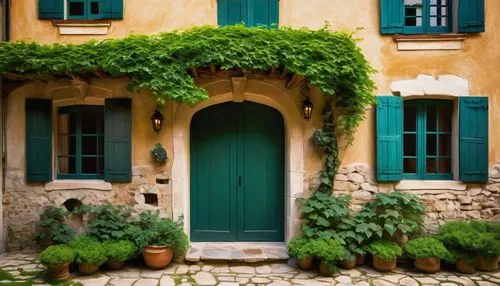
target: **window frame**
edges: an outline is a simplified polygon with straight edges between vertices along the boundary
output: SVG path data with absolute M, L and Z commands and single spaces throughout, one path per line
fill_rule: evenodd
M 70 106 L 64 106 L 58 108 L 56 120 L 58 126 L 59 124 L 59 115 L 72 113 L 76 114 L 75 135 L 66 134 L 68 137 L 75 136 L 75 161 L 75 174 L 65 173 L 61 173 L 59 167 L 59 158 L 64 157 L 70 157 L 69 153 L 65 156 L 59 154 L 59 137 L 61 134 L 59 129 L 57 130 L 56 139 L 56 179 L 77 179 L 81 180 L 98 179 L 104 179 L 105 173 L 104 159 L 105 155 L 104 148 L 100 154 L 99 143 L 99 138 L 101 136 L 104 144 L 104 111 L 105 113 L 104 105 L 72 105 Z M 96 124 L 102 126 L 102 130 L 98 130 L 98 133 L 82 133 L 82 114 L 84 110 L 97 113 L 102 113 L 101 122 L 98 120 Z M 100 174 L 98 169 L 96 173 L 83 173 L 82 168 L 82 160 L 84 157 L 91 158 L 89 157 L 102 158 L 103 165 L 102 168 L 103 172 Z M 83 155 L 82 141 L 84 136 L 95 136 L 97 141 L 96 151 L 96 155 Z
M 65 13 L 66 19 L 71 20 L 90 20 L 101 19 L 102 13 L 102 8 L 100 2 L 100 0 L 66 0 L 66 9 Z M 84 15 L 82 16 L 71 16 L 70 13 L 70 9 L 69 7 L 71 2 L 82 2 L 84 6 Z M 91 14 L 91 7 L 92 3 L 99 3 L 99 13 L 95 14 Z
M 403 11 L 403 34 L 441 34 L 452 33 L 453 26 L 454 20 L 453 16 L 454 14 L 454 9 L 453 0 L 447 0 L 447 25 L 445 26 L 434 27 L 430 26 L 430 6 L 431 8 L 430 0 L 422 0 L 422 26 L 406 26 L 406 7 L 404 1 L 402 1 Z
M 403 126 L 403 135 L 402 139 L 403 149 L 403 154 L 402 161 L 406 158 L 416 158 L 416 173 L 405 173 L 403 161 L 403 179 L 420 180 L 453 180 L 454 176 L 454 171 L 453 167 L 454 161 L 453 154 L 453 100 L 447 100 L 437 99 L 431 100 L 427 99 L 403 100 L 403 125 L 405 118 L 404 114 L 406 105 L 412 105 L 416 106 L 416 131 L 406 131 Z M 449 132 L 442 132 L 438 130 L 434 131 L 427 131 L 427 107 L 430 106 L 446 106 L 450 108 L 451 113 L 449 114 L 450 120 Z M 440 156 L 439 151 L 439 143 L 436 144 L 436 155 L 427 155 L 427 134 L 436 134 L 437 140 L 439 140 L 439 135 L 446 134 L 450 134 L 450 156 Z M 450 161 L 450 173 L 427 173 L 426 166 L 426 160 L 428 157 L 443 158 L 448 158 Z M 405 134 L 416 134 L 416 144 L 415 148 L 416 152 L 415 156 L 406 156 L 404 150 Z M 439 127 L 439 115 L 436 113 L 436 123 Z

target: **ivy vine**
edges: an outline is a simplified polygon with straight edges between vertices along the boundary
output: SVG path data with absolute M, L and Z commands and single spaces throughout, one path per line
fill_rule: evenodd
M 374 71 L 357 45 L 352 32 L 331 32 L 327 26 L 319 30 L 297 29 L 282 27 L 278 29 L 252 28 L 237 25 L 218 28 L 209 26 L 196 27 L 186 31 L 175 31 L 152 36 L 134 35 L 121 39 L 109 39 L 101 41 L 91 41 L 81 44 L 60 44 L 46 45 L 24 42 L 0 43 L 0 73 L 4 74 L 9 73 L 23 75 L 31 79 L 104 73 L 114 77 L 128 77 L 131 81 L 130 88 L 151 90 L 158 103 L 163 104 L 169 99 L 190 103 L 195 103 L 208 98 L 207 91 L 196 86 L 190 73 L 191 68 L 205 68 L 213 65 L 225 70 L 238 69 L 269 70 L 275 68 L 286 68 L 289 72 L 301 76 L 321 90 L 324 94 L 335 98 L 335 105 L 343 110 L 338 126 L 339 130 L 351 137 L 354 131 L 364 117 L 366 107 L 373 102 L 374 83 L 369 77 Z

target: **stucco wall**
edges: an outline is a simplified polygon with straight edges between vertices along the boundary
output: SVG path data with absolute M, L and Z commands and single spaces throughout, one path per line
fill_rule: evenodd
M 280 1 L 280 24 L 285 26 L 319 28 L 329 21 L 331 30 L 364 28 L 355 35 L 361 39 L 359 43 L 366 56 L 378 73 L 373 75 L 377 88 L 376 94 L 391 94 L 390 86 L 394 81 L 415 79 L 419 74 L 439 75 L 448 74 L 456 75 L 468 81 L 470 95 L 489 96 L 490 112 L 490 148 L 489 152 L 490 184 L 483 186 L 473 185 L 461 186 L 459 191 L 447 186 L 424 190 L 413 190 L 425 199 L 430 208 L 427 220 L 430 225 L 441 220 L 459 217 L 470 218 L 491 218 L 500 214 L 500 167 L 500 148 L 494 143 L 500 141 L 500 114 L 496 111 L 500 106 L 500 74 L 497 67 L 500 62 L 500 15 L 500 1 L 486 0 L 486 32 L 475 35 L 468 35 L 460 50 L 444 51 L 398 51 L 392 36 L 382 36 L 379 32 L 379 0 L 351 0 L 348 5 L 344 0 L 311 0 L 305 5 L 303 0 Z M 24 180 L 24 98 L 29 97 L 55 97 L 61 102 L 75 100 L 83 94 L 67 81 L 52 82 L 48 85 L 35 83 L 26 85 L 12 92 L 8 97 L 7 134 L 7 176 L 4 203 L 5 207 L 4 214 L 14 237 L 9 237 L 10 248 L 20 248 L 21 242 L 30 247 L 34 231 L 33 227 L 42 206 L 50 204 L 60 204 L 62 199 L 75 196 L 88 203 L 106 200 L 143 207 L 139 193 L 149 189 L 160 194 L 159 208 L 165 216 L 179 213 L 171 207 L 175 191 L 171 184 L 160 186 L 155 185 L 155 178 L 159 173 L 172 178 L 172 165 L 175 159 L 173 125 L 175 115 L 179 108 L 178 104 L 168 103 L 163 111 L 166 118 L 162 131 L 157 135 L 152 131 L 150 120 L 155 104 L 147 91 L 138 96 L 127 92 L 125 80 L 99 80 L 95 79 L 87 92 L 88 101 L 101 100 L 105 97 L 132 97 L 133 167 L 134 175 L 132 184 L 114 184 L 111 191 L 45 191 L 44 185 L 27 185 Z M 44 43 L 79 43 L 91 38 L 98 39 L 123 37 L 131 33 L 150 34 L 177 29 L 185 29 L 195 25 L 216 25 L 216 0 L 176 0 L 172 1 L 154 0 L 143 1 L 125 0 L 124 21 L 113 21 L 108 36 L 61 36 L 51 22 L 37 20 L 37 9 L 32 0 L 19 0 L 12 3 L 12 19 L 18 19 L 12 26 L 12 40 L 31 40 Z M 369 110 L 357 132 L 352 146 L 342 148 L 341 155 L 343 166 L 336 181 L 335 191 L 354 194 L 356 204 L 373 198 L 376 193 L 390 191 L 402 186 L 377 184 L 372 177 L 375 166 L 375 130 L 373 110 Z M 322 96 L 313 89 L 312 100 L 315 106 L 314 117 L 309 121 L 303 120 L 299 123 L 303 134 L 303 166 L 300 171 L 303 175 L 303 190 L 307 195 L 315 188 L 319 171 L 322 167 L 322 155 L 308 142 L 314 130 L 321 126 Z M 169 153 L 169 159 L 162 169 L 152 162 L 149 152 L 156 142 L 161 142 Z M 302 99 L 297 88 L 288 91 L 299 111 Z M 277 89 L 284 89 L 284 83 L 276 80 L 273 84 Z M 211 94 L 217 94 L 223 91 L 210 90 Z M 18 237 L 24 237 L 26 242 L 20 241 Z M 294 208 L 293 200 L 288 207 Z M 297 210 L 292 210 L 296 217 Z

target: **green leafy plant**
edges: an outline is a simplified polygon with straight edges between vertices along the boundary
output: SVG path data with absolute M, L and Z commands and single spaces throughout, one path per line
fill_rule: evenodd
M 318 191 L 317 190 L 309 199 L 305 200 L 302 210 L 305 222 L 302 226 L 302 232 L 304 236 L 312 239 L 321 238 L 327 238 L 340 239 L 340 237 L 335 230 L 341 221 L 341 219 L 349 215 L 349 210 L 348 205 L 351 198 L 350 196 L 343 196 L 337 197 Z
M 497 233 L 482 232 L 484 233 L 480 233 L 476 241 L 474 242 L 473 247 L 478 255 L 485 257 L 495 257 L 500 256 L 500 240 Z
M 177 255 L 181 255 L 187 252 L 189 245 L 188 238 L 182 227 L 177 223 L 169 219 L 162 219 L 155 225 L 153 230 L 148 238 L 148 245 L 161 246 L 166 246 L 173 249 Z
M 453 255 L 448 251 L 442 242 L 432 237 L 423 237 L 411 240 L 404 246 L 404 250 L 408 255 L 410 257 L 415 259 L 418 258 L 427 258 L 432 257 L 442 259 L 447 261 L 453 263 L 455 259 Z
M 394 242 L 386 240 L 379 240 L 373 242 L 369 245 L 367 250 L 372 254 L 372 255 L 377 256 L 385 260 L 391 260 L 395 259 L 399 256 L 402 255 L 402 250 L 400 246 Z
M 148 211 L 140 212 L 138 219 L 131 222 L 125 230 L 128 240 L 132 241 L 141 252 L 149 243 L 150 237 L 152 236 L 156 226 L 159 222 L 159 212 Z
M 115 240 L 120 240 L 127 239 L 127 233 L 126 231 L 130 224 L 131 211 L 128 207 L 120 205 L 115 206 L 106 201 L 106 203 L 98 206 L 93 206 L 90 210 L 90 215 L 87 233 L 91 236 L 94 237 L 100 241 Z
M 138 250 L 134 243 L 128 240 L 122 240 L 120 241 L 107 241 L 103 243 L 104 248 L 105 248 L 108 259 L 112 259 L 116 260 L 120 262 L 125 262 L 136 254 L 137 254 Z
M 420 200 L 417 196 L 396 191 L 389 194 L 381 193 L 377 194 L 375 201 L 364 205 L 364 212 L 371 215 L 370 222 L 377 224 L 389 235 L 389 238 L 393 238 L 397 231 L 403 234 L 415 234 L 421 232 L 423 225 L 423 219 L 425 212 L 425 207 L 420 202 Z
M 46 207 L 41 215 L 36 227 L 36 239 L 40 244 L 45 245 L 64 244 L 71 240 L 75 236 L 76 232 L 72 227 L 65 223 L 65 219 L 67 215 L 67 212 L 60 208 L 54 207 Z
M 325 263 L 330 267 L 330 270 L 335 267 L 335 265 L 345 257 L 345 250 L 340 241 L 332 239 L 326 238 L 320 238 L 311 241 L 311 251 L 314 256 L 321 259 Z
M 87 264 L 100 265 L 107 261 L 107 254 L 106 250 L 101 242 L 92 237 L 84 236 L 79 236 L 74 239 L 67 244 L 73 249 L 76 256 L 75 259 L 78 264 Z
M 290 257 L 298 259 L 302 259 L 308 257 L 313 257 L 314 255 L 314 250 L 313 248 L 314 244 L 311 239 L 306 238 L 298 236 L 296 237 L 295 237 L 288 243 L 287 248 L 288 253 Z
M 167 157 L 167 152 L 162 145 L 162 144 L 159 143 L 155 145 L 155 146 L 151 151 L 151 153 L 153 157 L 155 160 L 156 161 L 161 164 L 165 164 L 167 160 L 168 156 Z
M 40 262 L 45 265 L 59 265 L 73 262 L 75 258 L 75 254 L 71 248 L 65 245 L 56 245 L 47 247 L 44 251 L 40 253 L 39 258 Z

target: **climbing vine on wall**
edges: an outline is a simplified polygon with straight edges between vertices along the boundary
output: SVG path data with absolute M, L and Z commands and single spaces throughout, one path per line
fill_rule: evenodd
M 327 26 L 320 30 L 296 29 L 284 27 L 277 29 L 251 28 L 239 25 L 219 28 L 206 26 L 193 28 L 189 30 L 164 33 L 152 36 L 134 35 L 121 39 L 109 39 L 102 41 L 92 41 L 76 45 L 68 45 L 58 44 L 50 45 L 22 42 L 0 43 L 0 73 L 22 75 L 31 79 L 104 73 L 113 77 L 130 77 L 132 88 L 151 90 L 154 96 L 161 105 L 168 99 L 191 103 L 195 103 L 208 98 L 207 91 L 196 86 L 189 72 L 193 68 L 203 68 L 213 65 L 223 69 L 241 69 L 266 70 L 283 67 L 290 72 L 303 77 L 318 88 L 326 95 L 335 98 L 335 106 L 342 109 L 343 116 L 337 118 L 339 130 L 352 137 L 354 131 L 364 117 L 366 107 L 373 102 L 374 84 L 369 76 L 374 71 L 357 45 L 352 32 L 331 32 Z

